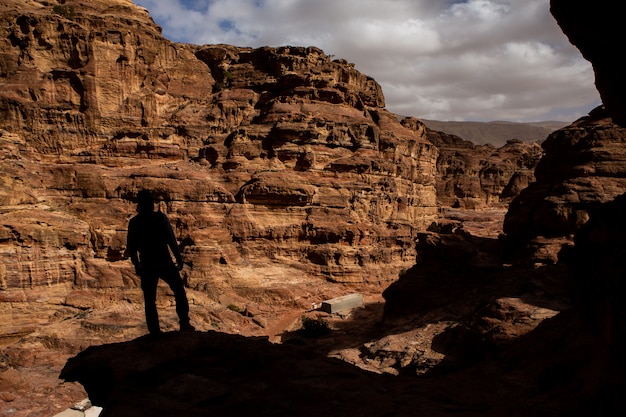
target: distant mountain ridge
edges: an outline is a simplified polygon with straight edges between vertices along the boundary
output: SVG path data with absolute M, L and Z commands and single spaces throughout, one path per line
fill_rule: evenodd
M 466 122 L 429 120 L 425 119 L 420 119 L 429 129 L 443 132 L 449 134 L 455 135 L 479 145 L 491 144 L 496 147 L 500 147 L 506 144 L 508 140 L 517 139 L 526 142 L 542 142 L 552 132 L 570 124 L 570 122 L 556 121 L 546 121 L 522 123 L 503 121 L 479 122 L 470 121 Z

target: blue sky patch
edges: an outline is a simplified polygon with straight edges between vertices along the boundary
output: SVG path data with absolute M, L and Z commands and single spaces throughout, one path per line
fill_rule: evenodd
M 219 21 L 218 25 L 222 31 L 226 32 L 233 31 L 237 31 L 236 27 L 235 22 L 229 19 L 226 19 Z

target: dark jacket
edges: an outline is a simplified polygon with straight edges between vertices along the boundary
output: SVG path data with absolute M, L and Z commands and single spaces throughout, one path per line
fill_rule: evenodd
M 132 262 L 137 269 L 150 268 L 157 268 L 165 266 L 169 266 L 173 264 L 171 255 L 173 254 L 179 267 L 182 267 L 182 258 L 174 234 L 167 216 L 161 212 L 141 212 L 132 218 L 129 223 L 127 238 L 127 249 Z

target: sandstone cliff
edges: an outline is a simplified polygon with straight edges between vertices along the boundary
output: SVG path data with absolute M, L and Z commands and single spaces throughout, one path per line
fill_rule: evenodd
M 7 0 L 0 5 L 0 257 L 0 337 L 4 344 L 0 396 L 19 409 L 35 398 L 46 398 L 46 384 L 39 384 L 14 370 L 41 367 L 53 370 L 65 356 L 92 344 L 132 338 L 144 333 L 139 282 L 125 256 L 126 225 L 135 210 L 135 197 L 140 188 L 151 188 L 173 224 L 186 262 L 183 274 L 189 286 L 192 320 L 200 330 L 216 329 L 275 337 L 315 303 L 357 289 L 374 288 L 378 292 L 415 261 L 414 237 L 437 216 L 435 179 L 437 150 L 427 139 L 425 126 L 418 122 L 407 128 L 386 110 L 380 85 L 344 60 L 333 60 L 316 47 L 241 48 L 225 45 L 188 45 L 167 41 L 145 10 L 128 0 L 66 1 Z M 82 390 L 67 387 L 56 399 L 66 402 Z M 42 415 L 50 415 L 58 403 L 37 404 Z M 176 328 L 166 308 L 162 318 L 165 330 Z M 159 300 L 163 307 L 172 302 L 164 288 Z M 33 391 L 22 399 L 5 393 Z
M 613 200 L 626 191 L 626 162 L 623 151 L 626 140 L 626 130 L 614 123 L 602 107 L 591 112 L 589 116 L 582 118 L 571 125 L 555 132 L 542 144 L 544 154 L 535 171 L 536 181 L 523 190 L 511 203 L 504 222 L 504 231 L 513 246 L 523 246 L 529 244 L 535 248 L 553 246 L 551 259 L 556 260 L 556 253 L 564 243 L 572 244 L 571 238 L 589 219 L 592 214 L 604 204 Z
M 436 214 L 434 178 L 437 150 L 428 141 L 422 124 L 407 129 L 385 110 L 380 85 L 344 61 L 333 61 L 319 49 L 295 47 L 249 49 L 224 45 L 198 46 L 172 43 L 162 37 L 146 11 L 126 0 L 91 2 L 8 1 L 2 7 L 3 34 L 0 62 L 0 122 L 3 158 L 2 163 L 2 284 L 5 291 L 68 282 L 79 286 L 114 287 L 134 281 L 124 257 L 125 225 L 134 210 L 133 199 L 139 187 L 153 188 L 177 229 L 189 267 L 185 272 L 192 287 L 214 291 L 227 287 L 263 288 L 304 282 L 303 277 L 321 277 L 340 282 L 386 282 L 414 259 L 413 235 Z
M 584 315 L 558 313 L 569 306 L 563 265 L 533 266 L 504 264 L 496 240 L 468 235 L 460 224 L 440 222 L 425 230 L 436 216 L 436 190 L 453 190 L 456 199 L 464 181 L 458 166 L 475 176 L 466 182 L 477 204 L 501 198 L 509 177 L 524 171 L 527 154 L 513 143 L 501 151 L 478 147 L 464 154 L 464 142 L 456 139 L 436 149 L 422 123 L 409 118 L 400 123 L 385 108 L 379 85 L 344 61 L 333 61 L 317 48 L 288 47 L 251 49 L 220 45 L 197 46 L 171 43 L 163 38 L 146 11 L 125 0 L 91 1 L 7 1 L 1 4 L 0 93 L 0 302 L 0 408 L 16 416 L 49 416 L 86 395 L 83 386 L 113 414 L 118 410 L 152 414 L 170 406 L 177 414 L 204 415 L 252 405 L 275 404 L 272 414 L 317 413 L 318 398 L 339 402 L 343 412 L 359 399 L 358 410 L 430 415 L 591 415 L 617 405 L 624 373 L 610 350 L 619 347 L 623 312 L 605 290 L 615 290 L 624 265 L 603 259 L 609 266 L 592 275 L 577 267 L 582 290 L 591 288 L 597 296 L 582 306 L 595 315 L 587 328 Z M 188 335 L 169 332 L 160 345 L 145 339 L 138 281 L 124 255 L 126 222 L 133 213 L 136 191 L 144 186 L 154 189 L 175 226 L 185 256 L 192 320 L 201 332 Z M 589 135 L 592 145 L 580 145 L 555 165 L 558 176 L 538 169 L 537 187 L 551 177 L 549 192 L 527 201 L 533 206 L 555 201 L 572 173 L 609 172 L 622 148 L 611 123 L 593 115 L 590 126 L 583 120 L 559 133 L 544 146 L 547 160 Z M 280 347 L 265 341 L 289 337 L 300 315 L 321 299 L 355 288 L 372 290 L 365 307 L 346 319 L 334 316 L 331 334 L 314 342 L 295 337 Z M 591 265 L 584 250 L 601 241 L 601 254 L 622 254 L 609 249 L 624 235 L 606 232 L 609 222 L 590 223 L 578 239 L 574 266 Z M 159 295 L 164 330 L 176 329 L 171 300 L 164 289 Z M 88 350 L 69 363 L 63 377 L 86 384 L 59 383 L 58 373 L 67 358 L 92 345 L 138 339 Z M 611 175 L 602 175 L 583 195 L 613 183 Z M 402 276 L 387 289 L 383 322 L 381 302 L 373 294 Z M 597 322 L 604 333 L 619 343 L 607 343 L 592 332 Z M 146 396 L 141 379 L 164 396 Z M 490 166 L 504 160 L 506 169 L 492 173 Z M 399 378 L 378 377 L 368 371 L 397 374 Z M 369 372 L 328 359 L 332 355 Z M 262 336 L 264 340 L 236 337 L 233 333 Z M 528 237 L 523 226 L 509 235 Z M 609 220 L 624 207 L 606 211 Z M 415 375 L 431 371 L 430 377 L 416 380 Z M 569 199 L 559 212 L 570 213 Z M 438 167 L 451 176 L 437 178 Z M 300 343 L 316 351 L 298 349 Z

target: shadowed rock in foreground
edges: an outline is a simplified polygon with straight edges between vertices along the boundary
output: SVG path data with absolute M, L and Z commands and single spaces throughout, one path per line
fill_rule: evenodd
M 314 351 L 306 346 L 290 344 L 275 345 L 262 338 L 252 338 L 215 332 L 167 333 L 157 339 L 144 337 L 128 342 L 91 347 L 69 360 L 61 374 L 62 379 L 81 382 L 93 403 L 104 407 L 101 416 L 199 416 L 237 414 L 260 416 L 441 416 L 456 415 L 473 416 L 577 416 L 601 415 L 624 406 L 619 399 L 624 380 L 623 365 L 610 350 L 610 346 L 586 330 L 573 312 L 566 312 L 544 322 L 534 331 L 520 338 L 506 350 L 471 367 L 456 372 L 442 371 L 422 377 L 371 373 Z
M 68 362 L 60 377 L 70 380 L 77 380 L 84 385 L 93 403 L 105 407 L 102 416 L 195 416 L 235 414 L 244 412 L 250 415 L 276 416 L 281 415 L 313 416 L 322 415 L 381 415 L 392 412 L 408 415 L 416 400 L 399 395 L 402 379 L 363 371 L 342 361 L 326 357 L 300 346 L 270 344 L 265 338 L 249 338 L 216 332 L 171 333 L 156 339 L 145 337 L 129 342 L 89 348 Z

